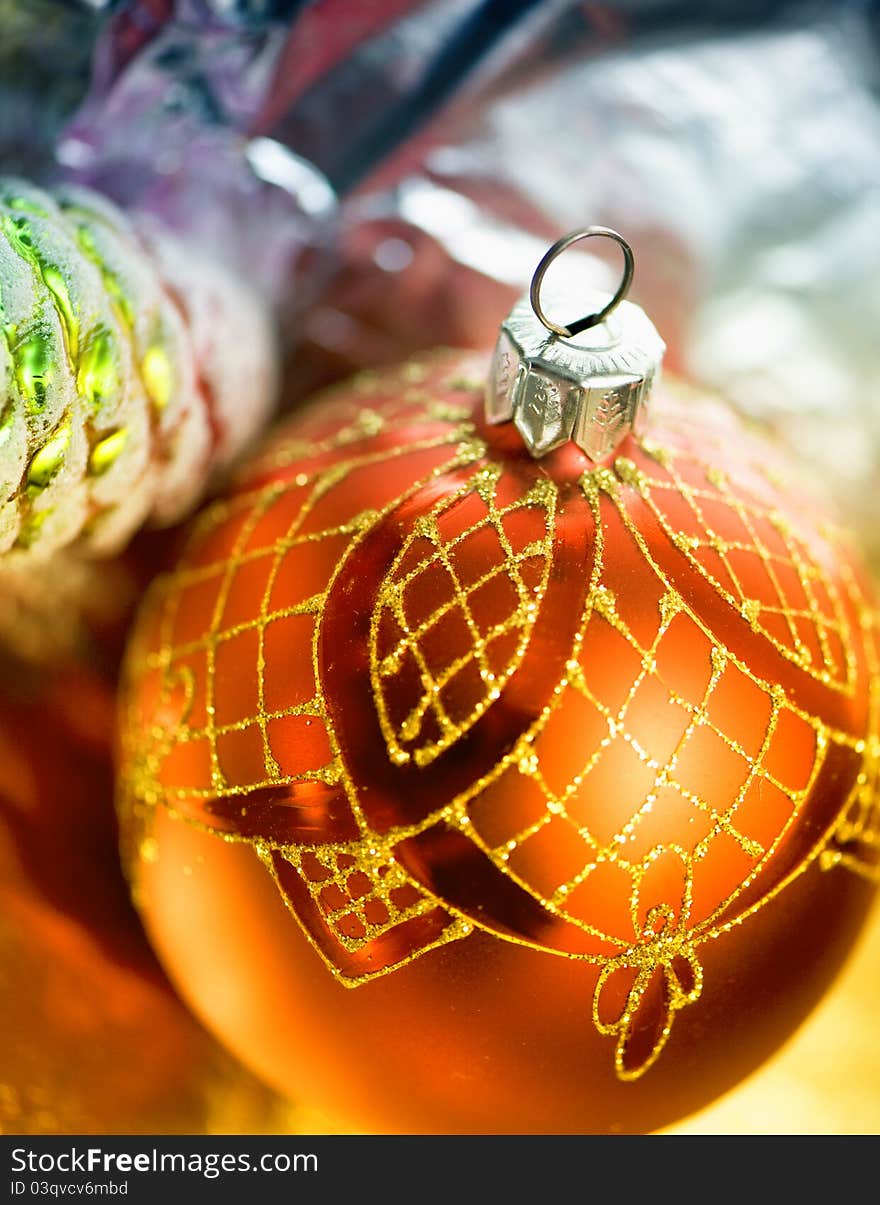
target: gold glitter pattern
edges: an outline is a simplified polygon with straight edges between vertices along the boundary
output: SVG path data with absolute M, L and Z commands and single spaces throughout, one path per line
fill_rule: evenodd
M 521 661 L 541 602 L 551 565 L 555 492 L 548 481 L 541 481 L 507 508 L 497 508 L 494 495 L 500 470 L 490 465 L 474 477 L 460 492 L 442 500 L 426 515 L 422 516 L 401 548 L 381 589 L 371 625 L 370 654 L 374 697 L 391 759 L 401 764 L 413 757 L 418 765 L 426 765 L 465 733 L 497 698 Z M 391 720 L 384 690 L 386 680 L 397 676 L 407 660 L 415 663 L 423 691 L 412 710 L 396 726 Z M 522 507 L 544 507 L 547 521 L 542 538 L 515 549 L 504 523 L 505 516 Z M 441 666 L 434 665 L 422 646 L 423 639 L 455 616 L 468 634 L 465 649 L 459 656 L 445 644 Z M 451 714 L 443 695 L 452 680 L 474 666 L 485 689 L 477 699 L 470 698 L 464 714 Z M 481 624 L 473 603 L 500 574 L 512 585 L 504 615 L 495 621 Z M 443 514 L 474 490 L 485 507 L 475 522 L 449 540 L 443 538 Z M 490 532 L 498 539 L 479 551 L 490 567 L 469 583 L 463 584 L 458 566 L 462 544 Z M 425 616 L 412 623 L 410 596 L 420 599 L 421 578 L 433 572 L 445 579 L 440 602 Z M 431 710 L 440 732 L 435 740 L 419 743 L 425 714 Z M 540 579 L 534 586 L 523 576 L 524 565 L 540 560 Z M 386 652 L 380 645 L 383 621 L 393 633 Z
M 702 982 L 699 948 L 755 913 L 811 864 L 848 867 L 876 881 L 880 847 L 877 619 L 840 533 L 816 529 L 809 499 L 779 486 L 786 467 L 765 441 L 748 435 L 724 408 L 658 399 L 652 441 L 628 441 L 615 463 L 572 475 L 485 449 L 472 416 L 480 400 L 457 359 L 439 358 L 361 379 L 296 421 L 223 499 L 201 515 L 177 571 L 157 581 L 127 658 L 121 815 L 148 834 L 150 810 L 160 802 L 226 838 L 254 843 L 315 948 L 342 983 L 355 986 L 477 929 L 595 967 L 593 1023 L 616 1040 L 615 1067 L 622 1080 L 641 1076 L 661 1054 L 678 1011 L 699 999 Z M 552 650 L 568 641 L 557 666 Z

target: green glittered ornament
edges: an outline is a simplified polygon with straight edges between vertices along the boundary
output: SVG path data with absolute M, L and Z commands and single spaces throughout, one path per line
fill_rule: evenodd
M 18 180 L 0 178 L 0 552 L 3 569 L 21 568 L 71 546 L 95 556 L 116 552 L 145 521 L 174 522 L 194 506 L 215 470 L 229 462 L 267 418 L 274 392 L 275 360 L 270 320 L 259 299 L 217 264 L 196 255 L 165 232 L 125 215 L 101 196 L 79 189 L 61 189 L 52 195 Z

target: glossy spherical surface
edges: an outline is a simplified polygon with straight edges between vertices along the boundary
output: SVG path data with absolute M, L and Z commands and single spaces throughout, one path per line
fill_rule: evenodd
M 692 394 L 655 397 L 646 431 L 597 467 L 572 445 L 535 461 L 511 425 L 488 429 L 482 421 L 483 361 L 437 356 L 344 386 L 289 422 L 228 493 L 197 520 L 178 566 L 155 583 L 133 638 L 125 677 L 120 800 L 145 920 L 164 963 L 192 1005 L 240 1056 L 282 1090 L 325 1108 L 350 1126 L 395 1132 L 652 1130 L 705 1103 L 760 1063 L 810 1010 L 840 966 L 872 896 L 877 718 L 874 605 L 856 555 L 828 525 L 825 506 L 792 482 L 783 457 L 718 403 Z

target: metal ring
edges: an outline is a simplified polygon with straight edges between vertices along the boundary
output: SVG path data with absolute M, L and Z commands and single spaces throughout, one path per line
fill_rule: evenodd
M 619 233 L 609 228 L 598 226 L 590 226 L 573 232 L 558 240 L 546 253 L 536 268 L 530 287 L 530 301 L 535 314 L 540 321 L 551 333 L 568 338 L 603 322 L 625 297 L 630 287 L 634 269 L 634 262 L 632 249 Z M 587 238 L 597 236 L 606 237 L 615 241 L 621 246 L 624 256 L 624 272 L 616 293 L 602 310 L 577 320 L 566 327 L 560 325 L 547 318 L 540 304 L 540 289 L 547 270 L 552 262 L 565 250 L 573 244 Z

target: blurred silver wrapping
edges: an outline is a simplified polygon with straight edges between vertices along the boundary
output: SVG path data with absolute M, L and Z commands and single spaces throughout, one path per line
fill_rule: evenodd
M 669 345 L 668 367 L 725 395 L 749 414 L 772 425 L 836 497 L 846 520 L 858 531 L 880 564 L 880 339 L 880 108 L 873 86 L 877 60 L 870 24 L 852 6 L 825 6 L 823 18 L 768 30 L 725 32 L 703 37 L 659 34 L 600 54 L 580 52 L 516 75 L 515 82 L 471 102 L 467 117 L 438 123 L 419 172 L 410 172 L 381 198 L 360 196 L 353 220 L 399 218 L 398 239 L 417 245 L 426 232 L 457 265 L 522 291 L 549 240 L 587 222 L 608 224 L 624 233 L 637 255 L 632 298 L 643 306 Z M 608 278 L 601 265 L 588 283 L 604 285 Z M 404 271 L 396 285 L 405 296 Z

